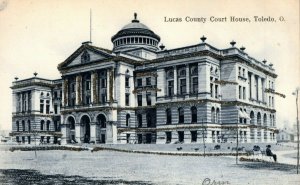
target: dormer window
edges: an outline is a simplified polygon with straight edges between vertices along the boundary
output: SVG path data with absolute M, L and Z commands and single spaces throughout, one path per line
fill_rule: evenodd
M 86 51 L 85 50 L 81 57 L 81 61 L 82 63 L 86 63 L 90 61 L 90 56 L 88 52 Z

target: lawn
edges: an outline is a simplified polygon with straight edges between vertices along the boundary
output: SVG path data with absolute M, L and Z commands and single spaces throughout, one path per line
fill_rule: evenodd
M 0 184 L 18 184 L 22 181 L 22 184 L 32 184 L 36 183 L 51 184 L 87 184 L 187 184 L 261 184 L 265 185 L 270 184 L 300 184 L 300 175 L 296 175 L 295 166 L 278 164 L 246 162 L 240 162 L 236 166 L 234 157 L 211 157 L 179 156 L 170 156 L 139 154 L 108 151 L 101 151 L 92 153 L 89 151 L 76 152 L 72 151 L 38 151 L 36 160 L 33 151 L 17 151 L 13 152 L 7 151 L 0 151 Z

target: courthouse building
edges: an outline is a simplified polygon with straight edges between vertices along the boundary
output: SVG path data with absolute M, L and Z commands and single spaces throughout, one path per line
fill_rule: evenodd
M 113 44 L 113 50 L 96 47 L 90 42 L 85 42 L 72 54 L 65 61 L 57 66 L 63 78 L 59 80 L 48 80 L 35 77 L 25 80 L 16 80 L 13 84 L 13 133 L 19 133 L 16 140 L 30 141 L 30 134 L 22 136 L 23 131 L 37 130 L 45 140 L 56 141 L 58 136 L 51 136 L 51 132 L 61 132 L 62 143 L 83 143 L 87 142 L 98 143 L 202 143 L 204 138 L 207 143 L 228 142 L 235 142 L 237 135 L 240 142 L 276 142 L 276 111 L 274 107 L 274 94 L 276 74 L 272 65 L 265 61 L 259 61 L 251 57 L 245 52 L 245 47 L 237 48 L 233 40 L 227 49 L 218 49 L 207 43 L 204 36 L 194 45 L 171 49 L 166 49 L 160 42 L 160 37 L 149 28 L 138 20 L 136 13 L 134 19 L 110 38 Z

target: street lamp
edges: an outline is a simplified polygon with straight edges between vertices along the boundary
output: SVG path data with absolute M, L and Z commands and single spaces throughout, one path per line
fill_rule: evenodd
M 295 92 L 291 93 L 296 96 L 296 104 L 297 116 L 296 120 L 297 118 L 297 175 L 299 172 L 299 125 L 298 110 L 298 96 L 300 88 L 298 88 L 300 87 L 296 88 Z

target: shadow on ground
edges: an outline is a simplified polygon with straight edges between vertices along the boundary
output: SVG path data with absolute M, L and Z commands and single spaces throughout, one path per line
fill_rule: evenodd
M 296 171 L 296 166 L 294 165 L 284 164 L 280 163 L 268 162 L 243 162 L 239 164 L 240 167 L 245 168 L 256 170 L 270 170 L 270 171 L 274 170 L 286 172 L 293 173 L 297 172 Z
M 99 184 L 103 185 L 118 184 L 123 184 L 144 185 L 149 185 L 153 183 L 139 181 L 135 181 L 113 180 L 95 180 L 88 178 L 80 176 L 66 176 L 58 174 L 54 175 L 48 175 L 42 174 L 38 171 L 34 170 L 9 169 L 8 169 L 0 169 L 0 184 L 57 184 L 72 185 L 77 184 L 75 185 L 90 184 Z

